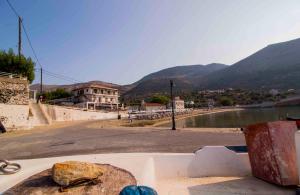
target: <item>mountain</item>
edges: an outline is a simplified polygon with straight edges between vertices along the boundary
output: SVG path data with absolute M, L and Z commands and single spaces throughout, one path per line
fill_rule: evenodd
M 178 92 L 207 89 L 221 89 L 232 88 L 255 89 L 300 89 L 300 38 L 294 40 L 270 45 L 262 49 L 240 61 L 230 66 L 215 63 L 206 65 L 192 65 L 178 66 L 165 69 L 149 74 L 133 84 L 123 86 L 110 83 L 106 83 L 101 81 L 91 81 L 110 87 L 118 88 L 125 97 L 146 96 L 155 93 L 169 93 L 169 80 L 172 79 L 176 87 L 173 89 Z M 45 90 L 54 90 L 57 88 L 64 88 L 68 90 L 83 83 L 77 83 L 79 84 L 67 85 L 44 85 Z M 29 88 L 39 90 L 39 84 L 34 84 Z
M 131 96 L 137 96 L 144 95 L 144 96 L 155 93 L 169 93 L 169 80 L 173 79 L 176 85 L 176 90 L 181 91 L 186 91 L 208 89 L 221 89 L 232 88 L 255 89 L 288 89 L 292 88 L 296 89 L 300 89 L 300 39 L 296 39 L 289 41 L 280 43 L 272 44 L 262 49 L 240 61 L 230 66 L 222 64 L 197 65 L 179 66 L 165 69 L 148 75 L 128 87 L 130 90 L 124 95 Z
M 208 74 L 217 70 L 221 70 L 227 66 L 223 64 L 212 63 L 214 64 L 202 65 L 191 65 L 177 66 L 169 68 L 164 69 L 157 72 L 152 73 L 144 77 L 136 83 L 141 83 L 141 82 L 153 79 L 170 78 L 184 78 L 202 76 Z
M 125 96 L 144 96 L 149 94 L 158 93 L 169 93 L 170 87 L 170 83 L 171 78 L 173 80 L 176 86 L 176 90 L 185 91 L 189 91 L 193 90 L 196 86 L 194 84 L 195 79 L 198 79 L 215 71 L 223 69 L 227 67 L 226 65 L 222 64 L 212 63 L 214 64 L 202 65 L 192 65 L 178 66 L 165 69 L 150 74 L 144 77 L 140 80 L 127 87 L 131 90 L 126 92 Z
M 260 50 L 246 58 L 226 68 L 209 74 L 202 77 L 197 80 L 197 89 L 211 89 L 234 88 L 259 89 L 265 88 L 266 89 L 288 89 L 292 88 L 296 89 L 300 89 L 300 39 L 297 39 L 289 41 L 270 45 Z

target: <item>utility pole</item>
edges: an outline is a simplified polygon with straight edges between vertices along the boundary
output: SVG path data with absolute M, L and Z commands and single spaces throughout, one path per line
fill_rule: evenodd
M 174 104 L 173 91 L 173 87 L 174 85 L 173 80 L 170 80 L 170 90 L 171 100 L 172 114 L 172 130 L 176 130 L 175 119 Z
M 22 33 L 22 18 L 19 16 L 18 15 L 19 26 L 18 41 L 18 51 L 19 61 L 21 58 L 21 54 L 22 40 L 22 35 L 21 37 Z
M 43 90 L 43 71 L 41 67 L 40 78 L 40 93 L 41 95 L 39 96 L 42 96 Z

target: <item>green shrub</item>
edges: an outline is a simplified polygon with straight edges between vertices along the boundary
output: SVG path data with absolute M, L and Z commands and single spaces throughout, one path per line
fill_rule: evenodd
M 26 77 L 31 84 L 34 79 L 35 77 L 34 70 L 35 64 L 30 57 L 28 58 L 27 58 L 23 55 L 20 56 L 20 57 L 14 53 L 12 49 L 9 49 L 8 52 L 0 50 L 0 70 L 1 72 L 5 72 L 22 75 L 22 76 Z

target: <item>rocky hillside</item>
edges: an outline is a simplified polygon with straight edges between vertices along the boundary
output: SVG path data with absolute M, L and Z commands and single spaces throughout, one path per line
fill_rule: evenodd
M 173 80 L 176 86 L 176 90 L 185 91 L 189 91 L 193 90 L 196 86 L 194 81 L 215 71 L 221 70 L 227 67 L 226 65 L 222 64 L 212 63 L 214 64 L 202 65 L 194 65 L 178 66 L 165 69 L 148 75 L 144 77 L 140 80 L 134 83 L 130 87 L 132 88 L 124 95 L 129 96 L 138 96 L 150 94 L 155 93 L 169 93 L 170 87 L 170 83 L 171 78 Z
M 290 88 L 300 89 L 300 39 L 297 39 L 289 41 L 270 45 L 262 49 L 240 61 L 230 66 L 222 64 L 194 65 L 178 66 L 165 69 L 149 74 L 133 84 L 120 86 L 115 84 L 98 81 L 90 81 L 111 87 L 117 87 L 125 97 L 129 97 L 146 96 L 155 93 L 169 93 L 169 81 L 170 79 L 174 80 L 176 86 L 175 90 L 179 92 L 206 89 L 221 89 L 232 88 L 255 89 L 292 89 Z M 53 90 L 57 88 L 64 88 L 69 90 L 80 84 L 68 85 L 54 85 L 44 86 L 48 90 Z M 32 85 L 30 88 L 39 90 L 39 85 Z
M 197 88 L 202 89 L 210 89 L 233 88 L 258 89 L 263 89 L 261 88 L 269 89 L 273 88 L 278 89 L 288 89 L 292 88 L 296 89 L 300 89 L 300 39 L 298 39 L 289 41 L 270 45 L 262 49 L 250 56 L 232 65 L 225 69 L 217 71 L 200 78 L 197 82 Z

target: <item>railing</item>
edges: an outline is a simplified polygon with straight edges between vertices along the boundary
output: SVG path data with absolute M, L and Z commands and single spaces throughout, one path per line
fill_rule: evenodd
M 15 74 L 11 73 L 3 72 L 0 71 L 0 77 L 13 78 L 18 78 L 22 80 L 27 80 L 27 78 L 22 76 L 22 75 Z

